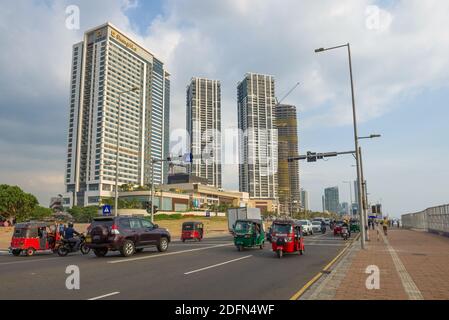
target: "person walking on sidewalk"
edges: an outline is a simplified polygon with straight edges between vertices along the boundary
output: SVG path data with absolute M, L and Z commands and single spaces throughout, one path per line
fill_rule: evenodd
M 382 224 L 383 226 L 384 235 L 387 236 L 387 231 L 389 222 L 387 218 L 385 217 Z

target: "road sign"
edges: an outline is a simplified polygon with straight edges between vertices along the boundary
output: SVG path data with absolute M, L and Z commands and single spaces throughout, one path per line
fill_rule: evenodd
M 102 208 L 103 215 L 106 216 L 111 215 L 112 212 L 111 207 L 110 205 L 104 205 Z
M 210 211 L 206 211 L 206 217 L 210 217 Z

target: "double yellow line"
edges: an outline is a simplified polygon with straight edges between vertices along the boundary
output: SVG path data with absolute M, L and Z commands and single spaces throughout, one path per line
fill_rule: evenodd
M 349 243 L 340 251 L 338 255 L 329 262 L 325 267 L 310 280 L 298 291 L 288 300 L 297 300 L 303 295 L 305 291 L 311 287 L 322 275 L 328 271 L 337 260 L 346 252 L 350 245 L 356 241 L 360 237 L 360 233 L 354 240 Z

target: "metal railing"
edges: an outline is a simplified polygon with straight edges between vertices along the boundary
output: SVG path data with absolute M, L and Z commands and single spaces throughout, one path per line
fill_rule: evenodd
M 437 206 L 426 209 L 420 212 L 401 215 L 402 225 L 405 228 L 410 228 L 417 229 L 430 232 L 443 233 L 449 235 L 449 204 Z

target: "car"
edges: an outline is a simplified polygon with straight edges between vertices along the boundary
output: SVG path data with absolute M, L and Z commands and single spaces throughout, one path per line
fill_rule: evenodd
M 298 223 L 301 224 L 303 234 L 306 235 L 313 235 L 313 231 L 312 224 L 309 220 L 298 220 Z
M 312 222 L 312 228 L 313 232 L 319 232 L 317 233 L 321 232 L 321 221 L 315 220 L 313 221 Z
M 329 218 L 325 218 L 324 220 L 326 225 L 329 226 L 330 224 L 330 219 Z
M 127 257 L 132 255 L 136 252 L 141 252 L 144 248 L 156 246 L 159 252 L 163 252 L 167 250 L 171 240 L 171 236 L 168 230 L 160 227 L 143 218 L 131 216 L 117 216 L 113 217 L 102 217 L 94 218 L 91 224 L 88 228 L 86 239 L 86 246 L 91 249 L 97 257 L 103 257 L 110 251 L 119 251 L 123 256 Z

